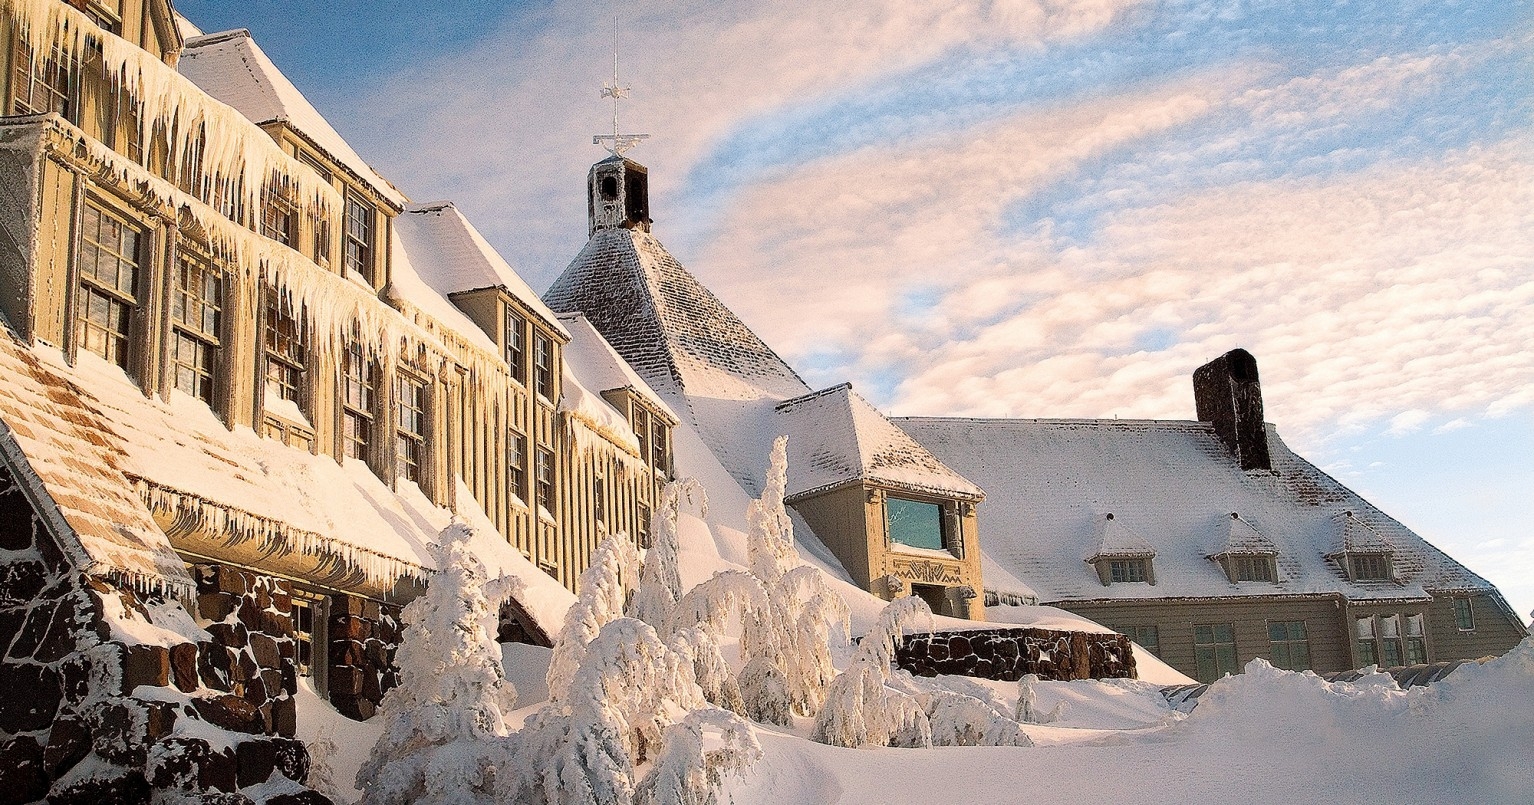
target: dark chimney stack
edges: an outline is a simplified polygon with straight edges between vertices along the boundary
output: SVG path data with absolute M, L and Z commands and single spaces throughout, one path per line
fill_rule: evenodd
M 1263 405 L 1256 360 L 1248 351 L 1237 348 L 1199 368 L 1192 374 L 1198 420 L 1213 423 L 1215 432 L 1236 456 L 1243 471 L 1272 469 L 1264 421 Z

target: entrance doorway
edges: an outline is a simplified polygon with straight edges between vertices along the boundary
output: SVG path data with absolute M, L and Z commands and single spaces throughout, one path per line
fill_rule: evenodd
M 912 594 L 918 596 L 927 603 L 933 614 L 946 616 L 951 615 L 950 608 L 946 591 L 947 587 L 936 585 L 911 584 Z

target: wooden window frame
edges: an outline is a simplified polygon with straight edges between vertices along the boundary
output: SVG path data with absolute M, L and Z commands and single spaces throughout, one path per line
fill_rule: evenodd
M 536 447 L 534 454 L 534 475 L 533 480 L 535 487 L 534 494 L 536 506 L 554 516 L 556 507 L 556 484 L 554 476 L 554 453 L 546 447 Z
M 1476 631 L 1473 602 L 1469 596 L 1457 596 L 1452 598 L 1453 613 L 1457 631 L 1467 633 Z
M 344 204 L 342 265 L 345 272 L 355 271 L 368 282 L 376 285 L 377 239 L 376 226 L 377 210 L 375 206 L 355 192 L 346 192 Z
M 1111 583 L 1148 583 L 1150 579 L 1148 559 L 1136 557 L 1132 558 L 1107 559 L 1108 567 L 1108 578 Z
M 429 437 L 430 425 L 429 398 L 430 382 L 424 377 L 411 371 L 400 371 L 395 377 L 394 402 L 396 411 L 395 426 L 396 477 L 424 486 L 429 466 Z M 414 419 L 414 428 L 409 424 Z
M 372 467 L 377 459 L 377 409 L 380 383 L 377 363 L 364 352 L 361 345 L 354 342 L 343 347 L 340 396 L 341 406 L 341 452 L 343 457 L 362 461 Z
M 508 304 L 505 309 L 504 323 L 505 331 L 504 336 L 503 355 L 512 378 L 518 383 L 525 386 L 527 382 L 527 336 L 528 320 L 516 311 Z
M 171 306 L 171 354 L 172 386 L 216 409 L 222 384 L 220 374 L 221 369 L 227 286 L 223 272 L 209 260 L 182 247 L 175 249 Z M 195 284 L 188 282 L 194 275 L 198 280 Z M 189 360 L 185 350 L 193 353 Z
M 541 398 L 552 403 L 555 399 L 553 340 L 543 333 L 535 331 L 533 335 L 533 384 L 535 393 Z
M 1277 668 L 1296 671 L 1311 669 L 1311 655 L 1308 634 L 1308 623 L 1304 620 L 1296 621 L 1267 621 L 1270 647 L 1269 662 Z
M 1240 673 L 1239 658 L 1239 651 L 1233 623 L 1219 623 L 1193 624 L 1194 637 L 1195 661 L 1199 680 L 1203 682 L 1211 682 L 1222 678 L 1226 673 L 1233 674 Z M 1219 635 L 1217 631 L 1222 628 L 1230 633 L 1228 641 L 1219 640 Z M 1228 667 L 1220 650 L 1228 646 L 1229 665 Z M 1207 630 L 1211 640 L 1201 641 L 1201 630 Z M 1205 658 L 1205 648 L 1209 651 L 1207 665 Z M 1206 668 L 1211 672 L 1206 674 Z
M 123 369 L 127 375 L 137 380 L 138 332 L 142 327 L 143 303 L 150 265 L 152 237 L 148 228 L 113 210 L 107 204 L 87 197 L 81 215 L 81 227 L 76 254 L 76 292 L 74 302 L 73 335 L 76 352 L 88 351 Z M 117 248 L 105 241 L 101 234 L 109 224 L 117 229 Z M 105 261 L 114 263 L 112 282 L 102 279 L 100 269 Z M 131 290 L 122 289 L 124 266 L 132 267 L 127 273 Z M 134 235 L 131 249 L 122 248 L 127 233 Z M 97 219 L 93 236 L 89 223 L 89 216 Z M 90 346 L 98 337 L 105 351 Z

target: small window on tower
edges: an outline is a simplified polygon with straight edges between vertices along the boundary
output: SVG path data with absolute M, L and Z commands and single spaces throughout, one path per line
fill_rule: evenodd
M 618 181 L 616 176 L 606 176 L 601 180 L 600 189 L 601 195 L 604 200 L 615 200 L 618 196 Z

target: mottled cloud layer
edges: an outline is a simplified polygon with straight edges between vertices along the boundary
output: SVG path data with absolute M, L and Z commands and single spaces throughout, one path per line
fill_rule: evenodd
M 635 87 L 623 128 L 656 135 L 633 155 L 650 166 L 658 237 L 817 386 L 852 379 L 866 396 L 896 413 L 1098 417 L 1191 417 L 1191 370 L 1239 345 L 1259 357 L 1270 417 L 1299 449 L 1335 459 L 1352 439 L 1424 440 L 1530 418 L 1534 407 L 1534 18 L 1527 0 L 1450 4 L 1017 0 L 944 4 L 899 0 L 847 3 L 719 1 L 624 5 L 624 80 Z M 558 0 L 514 15 L 468 51 L 421 65 L 357 97 L 341 124 L 414 197 L 454 197 L 537 288 L 548 284 L 585 240 L 584 169 L 601 155 L 589 138 L 610 124 L 595 91 L 610 73 L 610 4 Z M 1338 472 L 1368 482 L 1367 463 Z

